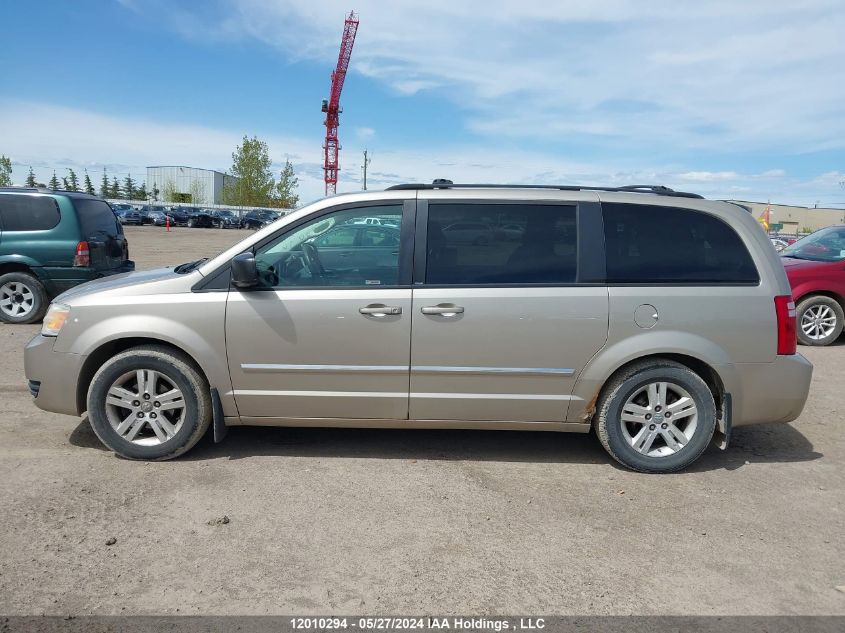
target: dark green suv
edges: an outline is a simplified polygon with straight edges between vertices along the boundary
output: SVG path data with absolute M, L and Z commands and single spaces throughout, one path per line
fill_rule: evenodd
M 74 286 L 100 277 L 134 270 L 134 263 L 128 259 L 128 244 L 120 224 L 108 203 L 97 197 L 83 193 L 23 188 L 0 188 L 0 323 L 31 323 L 43 319 L 50 299 Z

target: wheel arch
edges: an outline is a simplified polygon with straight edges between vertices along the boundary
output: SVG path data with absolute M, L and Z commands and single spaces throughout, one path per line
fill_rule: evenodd
M 725 386 L 718 372 L 708 363 L 691 355 L 671 352 L 673 353 L 658 353 L 648 354 L 626 362 L 613 371 L 607 378 L 599 391 L 599 399 L 603 393 L 606 385 L 615 377 L 635 364 L 650 361 L 668 360 L 673 361 L 686 367 L 698 375 L 707 385 L 713 395 L 718 411 L 724 404 Z
M 796 294 L 795 299 L 796 305 L 802 301 L 815 296 L 824 296 L 832 299 L 836 301 L 845 312 L 845 296 L 842 295 L 834 291 L 827 289 L 822 289 L 808 288 L 806 289 L 802 289 L 802 292 Z
M 0 275 L 1 275 L 13 272 L 21 272 L 33 274 L 38 277 L 37 273 L 33 270 L 33 266 L 26 260 L 4 260 L 0 262 Z
M 146 345 L 155 345 L 176 352 L 185 358 L 203 377 L 208 385 L 212 386 L 209 375 L 191 353 L 172 342 L 151 337 L 129 337 L 111 340 L 102 344 L 88 355 L 81 368 L 77 382 L 76 403 L 77 412 L 80 416 L 87 408 L 87 396 L 90 385 L 98 369 L 109 359 L 118 354 L 134 347 Z
M 617 376 L 634 365 L 649 361 L 667 360 L 675 362 L 688 368 L 701 378 L 707 385 L 713 395 L 717 410 L 723 413 L 726 402 L 726 388 L 722 378 L 712 363 L 690 354 L 676 351 L 654 351 L 626 359 L 605 370 L 604 376 L 586 381 L 584 387 L 592 390 L 580 411 L 571 411 L 568 420 L 588 424 L 592 424 L 596 411 L 597 405 L 606 390 L 607 385 Z

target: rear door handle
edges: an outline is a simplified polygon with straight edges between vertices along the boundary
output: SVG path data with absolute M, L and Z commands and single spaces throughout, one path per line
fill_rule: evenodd
M 438 304 L 440 305 L 422 307 L 421 310 L 422 314 L 429 315 L 438 315 L 446 317 L 453 317 L 464 312 L 464 307 L 450 304 Z
M 387 306 L 379 304 L 374 304 L 359 308 L 359 313 L 364 315 L 382 318 L 391 315 L 398 315 L 402 314 L 402 308 L 399 306 Z

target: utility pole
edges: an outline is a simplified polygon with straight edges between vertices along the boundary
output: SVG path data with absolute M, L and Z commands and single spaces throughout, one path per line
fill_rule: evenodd
M 362 169 L 363 171 L 363 190 L 366 191 L 367 189 L 367 174 L 368 166 L 371 162 L 371 158 L 368 158 L 368 151 L 366 148 L 363 152 L 364 158 Z

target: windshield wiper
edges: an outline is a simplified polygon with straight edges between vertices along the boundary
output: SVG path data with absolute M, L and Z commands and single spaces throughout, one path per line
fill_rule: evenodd
M 182 264 L 175 267 L 174 270 L 177 274 L 183 274 L 191 272 L 200 266 L 208 260 L 208 258 L 203 258 L 195 261 Z

